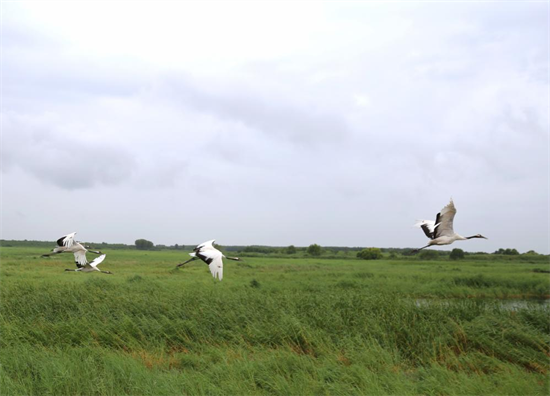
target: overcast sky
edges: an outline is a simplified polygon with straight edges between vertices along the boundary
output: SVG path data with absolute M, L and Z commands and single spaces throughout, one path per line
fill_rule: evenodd
M 481 233 L 489 238 L 454 243 L 467 251 L 493 251 L 501 247 L 549 253 L 549 106 L 548 47 L 549 15 L 547 2 L 392 2 L 181 2 L 115 1 L 111 2 L 2 2 L 2 108 L 2 239 L 53 240 L 75 230 L 80 241 L 132 243 L 141 237 L 159 244 L 193 244 L 215 238 L 220 245 L 293 245 L 420 247 L 428 242 L 421 230 L 412 227 L 416 219 L 430 219 L 453 198 L 456 206 L 455 231 L 465 236 Z

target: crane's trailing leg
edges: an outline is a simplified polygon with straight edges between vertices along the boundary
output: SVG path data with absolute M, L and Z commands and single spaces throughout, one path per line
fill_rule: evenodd
M 411 251 L 411 254 L 415 254 L 421 250 L 426 248 L 432 245 L 427 245 L 418 249 L 415 249 Z
M 192 261 L 197 259 L 197 257 L 192 257 L 192 258 L 183 263 L 178 264 L 176 267 L 177 268 L 178 268 Z
M 60 254 L 63 252 L 51 252 L 53 253 L 45 254 L 41 255 L 41 257 L 50 257 L 52 255 Z

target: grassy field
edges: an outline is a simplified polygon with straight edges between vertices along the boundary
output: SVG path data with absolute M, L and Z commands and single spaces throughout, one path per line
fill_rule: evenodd
M 48 259 L 39 258 L 43 248 L 0 248 L 1 317 L 0 388 L 2 395 L 205 395 L 549 395 L 550 306 L 535 300 L 550 297 L 550 274 L 536 271 L 549 270 L 548 263 L 474 261 L 364 260 L 248 258 L 243 262 L 226 261 L 223 282 L 213 281 L 206 265 L 196 262 L 175 271 L 174 266 L 188 257 L 185 253 L 176 251 L 147 252 L 131 250 L 106 251 L 107 258 L 100 267 L 115 274 L 63 272 L 64 268 L 73 268 L 73 255 L 65 254 Z M 521 306 L 507 301 L 525 299 Z

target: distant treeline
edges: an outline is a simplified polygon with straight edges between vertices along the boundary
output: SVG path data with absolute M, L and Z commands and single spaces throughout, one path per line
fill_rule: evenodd
M 368 259 L 384 258 L 389 259 L 420 259 L 424 260 L 455 259 L 467 258 L 477 260 L 506 260 L 537 261 L 548 260 L 548 256 L 540 254 L 532 250 L 522 254 L 515 249 L 501 248 L 492 253 L 482 252 L 465 252 L 461 249 L 457 248 L 450 250 L 423 250 L 416 255 L 411 254 L 412 248 L 375 248 L 353 247 L 323 246 L 313 244 L 307 247 L 296 247 L 292 245 L 284 247 L 257 245 L 244 246 L 240 245 L 215 245 L 219 250 L 236 253 L 243 257 L 284 257 L 293 258 L 309 257 L 349 259 L 355 259 L 359 258 Z M 156 245 L 152 242 L 144 239 L 137 239 L 133 245 L 120 243 L 94 242 L 82 242 L 87 246 L 99 249 L 109 249 L 166 250 L 173 250 L 190 251 L 197 245 L 193 244 Z M 43 249 L 51 249 L 56 242 L 50 241 L 19 240 L 0 240 L 0 247 L 35 247 Z M 372 255 L 373 250 L 380 252 Z M 368 255 L 366 251 L 370 251 Z

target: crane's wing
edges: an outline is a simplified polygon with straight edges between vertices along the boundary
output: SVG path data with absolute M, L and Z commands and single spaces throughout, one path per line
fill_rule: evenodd
M 427 237 L 431 239 L 434 239 L 434 232 L 437 226 L 435 222 L 431 220 L 418 220 L 415 224 L 416 227 L 420 227 L 424 232 Z
M 203 248 L 200 249 L 193 253 L 190 253 L 191 256 L 194 256 L 199 258 L 207 264 L 209 265 L 215 260 L 222 257 L 222 253 L 216 249 L 214 248 L 209 249 Z
M 442 236 L 452 236 L 455 234 L 453 228 L 453 221 L 456 213 L 456 209 L 452 200 L 451 200 L 449 204 L 442 209 L 437 215 L 436 218 L 434 236 L 436 238 Z
M 213 244 L 216 241 L 214 240 L 209 240 L 211 241 L 204 242 L 198 245 L 194 248 L 194 252 L 207 249 L 214 249 Z
M 74 242 L 74 238 L 76 234 L 76 232 L 74 232 L 69 234 L 68 234 L 60 238 L 56 241 L 57 245 L 63 247 L 63 246 L 68 248 L 72 246 Z
M 86 251 L 84 250 L 79 250 L 74 252 L 75 262 L 78 268 L 79 268 L 86 265 L 88 262 L 86 258 Z
M 221 281 L 223 277 L 223 263 L 221 254 L 220 253 L 219 257 L 214 258 L 209 265 L 210 271 L 213 277 L 216 278 L 216 277 Z
M 96 267 L 102 262 L 103 262 L 106 256 L 106 254 L 103 254 L 96 258 L 89 264 L 90 266 L 95 268 Z

